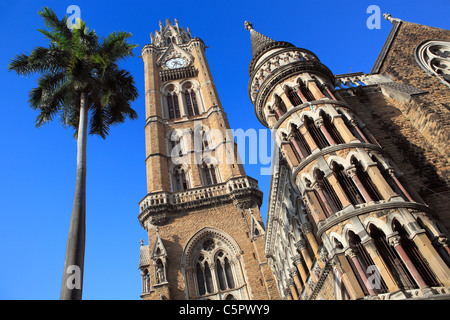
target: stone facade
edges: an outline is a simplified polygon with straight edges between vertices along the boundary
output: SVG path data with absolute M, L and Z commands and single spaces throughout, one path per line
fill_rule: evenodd
M 242 165 L 238 160 L 237 147 L 232 136 L 229 136 L 229 124 L 218 95 L 205 55 L 205 45 L 201 39 L 192 37 L 189 30 L 167 19 L 165 27 L 160 22 L 160 30 L 151 35 L 152 43 L 145 46 L 142 50 L 145 72 L 146 122 L 145 126 L 147 183 L 147 195 L 139 202 L 140 212 L 138 217 L 142 226 L 148 233 L 148 246 L 141 242 L 139 267 L 142 278 L 142 299 L 147 300 L 169 299 L 174 300 L 212 300 L 253 299 L 266 300 L 279 298 L 274 278 L 264 253 L 264 228 L 259 209 L 263 197 L 257 181 L 247 176 Z
M 274 272 L 281 297 L 290 300 L 339 299 L 424 299 L 449 298 L 450 289 L 449 212 L 449 178 L 450 72 L 449 67 L 450 31 L 405 22 L 386 15 L 394 26 L 371 72 L 335 75 L 311 52 L 288 43 L 276 41 L 256 31 L 248 21 L 245 25 L 250 32 L 253 56 L 249 68 L 249 95 L 260 123 L 273 130 L 279 157 L 279 166 L 274 166 L 268 207 L 265 248 L 269 264 Z

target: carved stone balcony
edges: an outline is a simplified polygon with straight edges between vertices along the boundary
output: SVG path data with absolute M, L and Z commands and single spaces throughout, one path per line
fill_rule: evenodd
M 229 202 L 239 207 L 244 208 L 252 207 L 256 205 L 260 206 L 262 202 L 262 193 L 259 189 L 257 180 L 247 176 L 230 179 L 226 182 L 210 186 L 194 188 L 178 192 L 163 192 L 151 193 L 139 202 L 140 211 L 138 218 L 144 228 L 146 228 L 145 223 L 149 218 L 152 225 L 160 225 L 165 223 L 169 219 L 171 214 L 204 207 L 212 206 Z

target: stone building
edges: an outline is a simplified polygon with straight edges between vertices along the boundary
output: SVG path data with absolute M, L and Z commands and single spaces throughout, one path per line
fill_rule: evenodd
M 148 233 L 148 246 L 141 242 L 139 267 L 142 278 L 142 299 L 156 300 L 211 299 L 229 300 L 238 299 L 279 299 L 276 283 L 264 252 L 264 228 L 259 209 L 263 197 L 257 181 L 247 176 L 237 154 L 237 147 L 230 133 L 227 117 L 221 104 L 205 55 L 205 44 L 201 39 L 191 36 L 190 30 L 179 26 L 178 21 L 167 20 L 165 27 L 160 21 L 160 29 L 151 36 L 151 43 L 143 47 L 142 54 L 145 70 L 145 94 L 146 116 L 145 128 L 147 183 L 147 194 L 139 203 L 140 211 L 138 218 L 142 226 Z
M 385 18 L 392 22 L 392 29 L 370 73 L 355 73 L 336 75 L 312 52 L 287 42 L 276 41 L 256 31 L 250 22 L 245 24 L 250 33 L 252 53 L 249 69 L 250 78 L 248 90 L 257 117 L 262 124 L 272 130 L 276 145 L 278 165 L 273 166 L 265 236 L 265 254 L 274 273 L 281 298 L 297 300 L 332 299 L 396 299 L 419 298 L 427 299 L 450 298 L 450 255 L 448 239 L 450 224 L 450 162 L 450 31 L 403 21 L 385 14 Z

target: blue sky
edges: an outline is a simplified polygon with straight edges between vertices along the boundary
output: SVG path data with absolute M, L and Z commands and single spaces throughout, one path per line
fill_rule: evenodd
M 35 85 L 36 77 L 23 78 L 6 70 L 9 60 L 19 53 L 30 52 L 36 45 L 47 46 L 46 40 L 35 30 L 44 26 L 37 12 L 48 5 L 62 18 L 69 5 L 78 5 L 81 10 L 81 18 L 102 37 L 115 30 L 125 30 L 133 33 L 132 42 L 141 45 L 135 51 L 136 55 L 121 65 L 134 75 L 141 96 L 132 105 L 140 118 L 112 128 L 106 140 L 92 136 L 88 138 L 87 211 L 87 227 L 84 290 L 83 299 L 139 299 L 141 285 L 138 264 L 140 239 L 148 242 L 146 234 L 138 222 L 138 202 L 146 195 L 144 121 L 144 93 L 143 61 L 139 59 L 141 47 L 150 42 L 149 33 L 159 29 L 159 20 L 177 18 L 181 26 L 190 27 L 193 36 L 200 37 L 209 47 L 206 52 L 210 67 L 224 108 L 233 129 L 264 129 L 257 120 L 247 92 L 248 80 L 248 67 L 251 57 L 250 37 L 244 26 L 245 19 L 251 21 L 256 30 L 276 40 L 283 40 L 312 51 L 336 74 L 361 71 L 369 73 L 391 28 L 391 23 L 382 19 L 380 29 L 367 29 L 366 22 L 370 15 L 365 12 L 369 5 L 378 5 L 382 13 L 387 12 L 403 20 L 450 30 L 448 15 L 450 8 L 449 0 L 412 1 L 265 1 L 135 1 L 26 1 L 0 1 L 0 38 L 2 42 L 0 53 L 0 76 L 2 103 L 2 116 L 0 120 L 1 148 L 0 167 L 4 168 L 0 176 L 1 221 L 0 226 L 0 299 L 59 299 L 65 251 L 74 191 L 76 167 L 76 142 L 72 137 L 73 132 L 60 126 L 58 120 L 37 130 L 34 125 L 37 113 L 27 106 L 28 93 Z M 260 175 L 261 164 L 245 164 L 247 174 L 259 180 L 265 198 L 260 213 L 266 215 L 270 177 Z

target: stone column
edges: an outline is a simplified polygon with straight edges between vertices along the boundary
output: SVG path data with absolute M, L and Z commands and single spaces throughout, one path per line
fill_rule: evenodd
M 355 138 L 354 136 L 348 128 L 341 116 L 335 116 L 333 119 L 333 123 L 341 135 L 345 142 L 345 143 L 349 143 L 354 140 L 356 140 L 356 136 Z
M 291 145 L 290 143 L 283 143 L 281 146 L 281 148 L 284 154 L 286 159 L 289 163 L 292 169 L 293 168 L 299 165 L 299 161 L 295 155 Z
M 314 238 L 313 231 L 313 226 L 308 222 L 303 224 L 300 227 L 304 235 L 306 236 L 307 240 L 311 247 L 314 253 L 314 255 L 321 269 L 322 267 L 323 269 L 323 264 L 320 258 L 319 253 L 319 247 L 315 237 Z
M 307 143 L 312 153 L 315 149 L 318 149 L 318 147 L 315 142 L 311 135 L 305 126 L 304 125 L 299 128 L 299 132 L 304 136 Z
M 303 103 L 309 102 L 308 101 L 301 91 L 300 88 L 300 86 L 298 85 L 294 87 L 294 91 L 295 89 L 296 91 Z
M 290 292 L 293 300 L 299 300 L 299 296 L 293 279 L 290 279 L 287 281 Z
M 444 286 L 450 286 L 450 271 L 445 262 L 441 258 L 434 248 L 431 242 L 424 231 L 423 233 L 419 233 L 414 236 L 413 240 L 421 254 L 426 260 L 437 277 Z
M 394 180 L 397 185 L 408 199 L 409 201 L 414 202 L 415 202 L 408 192 L 407 191 L 403 186 L 398 179 L 395 174 L 395 170 L 392 168 L 387 168 L 388 172 Z
M 293 107 L 293 105 L 290 100 L 286 93 L 284 91 L 281 95 L 280 93 L 280 97 L 283 101 L 285 105 L 287 110 L 288 110 Z
M 351 205 L 351 203 L 334 174 L 333 173 L 329 175 L 326 178 L 335 192 L 339 199 L 341 203 L 343 208 L 344 208 L 349 205 Z
M 304 159 L 305 157 L 305 156 L 302 151 L 297 141 L 294 137 L 292 133 L 288 135 L 288 141 L 290 141 L 294 147 L 296 151 L 299 155 L 301 159 L 300 160 Z
M 397 196 L 397 195 L 392 189 L 387 182 L 381 173 L 376 165 L 369 165 L 367 168 L 367 172 L 369 176 L 372 180 L 380 193 L 384 200 L 388 201 L 389 200 L 393 197 Z
M 322 132 L 329 143 L 331 145 L 336 145 L 336 143 L 324 125 L 323 120 L 324 119 L 320 118 L 314 121 L 314 123 L 321 131 Z
M 379 255 L 375 245 L 372 239 L 369 240 L 362 243 L 362 244 L 367 251 L 372 260 L 377 268 L 383 280 L 388 288 L 389 292 L 394 292 L 400 290 L 400 289 L 395 281 L 393 276 L 387 267 L 384 261 L 380 255 Z
M 307 273 L 304 267 L 303 262 L 304 260 L 301 255 L 297 255 L 293 257 L 294 264 L 295 264 L 300 275 L 300 277 L 303 283 L 308 294 L 309 296 L 310 294 L 310 292 L 308 286 L 306 285 L 307 277 Z
M 343 255 L 336 255 L 334 261 L 336 269 L 340 275 L 343 282 L 351 299 L 356 299 L 364 297 L 364 293 L 361 288 L 352 270 L 350 265 L 347 260 L 347 258 Z
M 413 277 L 417 282 L 420 288 L 425 288 L 429 286 L 425 283 L 425 282 L 412 262 L 409 257 L 404 250 L 400 242 L 400 236 L 396 235 L 397 236 L 393 236 L 388 239 L 390 245 L 393 246 L 408 269 Z
M 311 80 L 313 81 L 308 81 L 308 87 L 311 92 L 317 101 L 318 100 L 326 97 L 318 87 L 315 81 Z
M 326 212 L 328 213 L 327 216 L 333 215 L 334 213 L 327 200 L 323 191 L 322 183 L 319 181 L 315 183 L 313 187 L 317 192 L 321 201 L 325 207 Z
M 304 260 L 309 271 L 310 276 L 313 276 L 312 267 L 312 260 L 307 250 L 306 245 L 306 240 L 302 239 L 295 243 L 295 245 L 299 250 Z
M 310 211 L 315 223 L 317 224 L 318 222 L 326 219 L 326 215 L 321 206 L 313 190 L 306 190 L 304 195 L 303 198 L 304 201 L 307 205 Z
M 297 271 L 297 268 L 294 267 L 294 268 L 289 269 L 289 273 L 291 276 L 293 280 L 298 293 L 300 295 L 302 291 L 303 287 L 300 280 L 299 275 Z
M 362 183 L 358 177 L 356 173 L 356 169 L 357 168 L 353 167 L 347 170 L 347 172 L 348 176 L 351 177 L 351 178 L 363 196 L 363 197 L 366 202 L 367 203 L 371 201 L 372 201 L 372 199 L 365 188 Z
M 368 285 L 368 279 L 359 261 L 356 256 L 355 252 L 350 248 L 345 251 L 345 255 L 352 260 L 352 262 L 356 268 L 359 275 L 364 285 L 367 289 L 370 295 L 376 295 L 376 293 L 373 289 L 371 285 Z
M 349 120 L 351 126 L 355 129 L 364 141 L 364 142 L 369 144 L 371 143 L 362 132 L 358 126 L 356 120 L 352 119 Z

